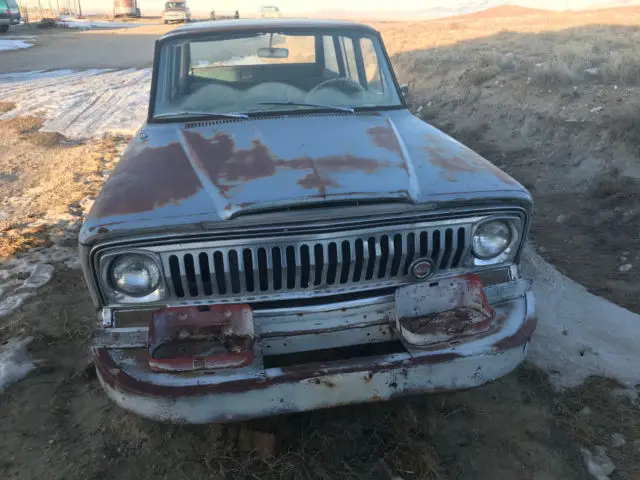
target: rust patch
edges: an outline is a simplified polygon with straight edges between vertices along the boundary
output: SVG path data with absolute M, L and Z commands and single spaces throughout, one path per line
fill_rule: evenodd
M 273 378 L 245 378 L 217 384 L 175 385 L 158 385 L 135 378 L 119 368 L 105 348 L 94 348 L 94 353 L 96 366 L 104 380 L 107 384 L 116 389 L 140 395 L 153 397 L 162 396 L 190 396 L 211 393 L 232 393 L 263 389 L 273 385 L 304 381 L 322 381 L 323 375 L 342 374 L 365 371 L 372 374 L 400 369 L 404 369 L 399 373 L 406 375 L 405 369 L 420 365 L 446 363 L 462 357 L 455 353 L 447 353 L 413 357 L 381 363 L 376 362 L 387 357 L 368 357 L 365 362 L 361 359 L 328 366 L 319 371 L 319 365 L 310 364 L 287 368 L 283 368 L 283 375 Z M 142 350 L 134 353 L 137 368 L 149 375 L 153 374 L 148 365 L 146 352 Z
M 347 154 L 343 156 L 335 156 L 323 157 L 313 161 L 320 169 L 333 170 L 358 170 L 367 173 L 372 173 L 384 166 L 389 166 L 388 162 L 378 161 L 373 159 Z
M 440 335 L 447 335 L 451 337 L 456 337 L 464 335 L 468 335 L 489 329 L 492 322 L 492 317 L 483 316 L 483 313 L 470 308 L 458 308 L 453 310 L 438 313 L 420 317 L 400 319 L 402 327 L 417 335 L 431 336 Z
M 223 194 L 231 188 L 226 182 L 234 182 L 265 177 L 273 175 L 276 168 L 275 163 L 267 147 L 258 140 L 252 141 L 252 149 L 236 150 L 234 141 L 228 134 L 218 133 L 209 141 L 196 132 L 184 131 L 184 135 L 187 140 L 187 146 L 194 159 Z
M 253 322 L 250 308 L 246 305 L 207 306 L 205 310 L 195 307 L 167 307 L 157 310 L 153 314 L 148 333 L 148 360 L 150 369 L 154 371 L 193 371 L 206 369 L 239 368 L 248 365 L 253 359 Z
M 371 174 L 383 166 L 391 166 L 388 162 L 347 154 L 343 156 L 330 156 L 314 159 L 307 157 L 288 159 L 276 158 L 259 139 L 253 139 L 251 149 L 236 149 L 234 140 L 229 134 L 217 133 L 212 139 L 208 139 L 196 132 L 184 131 L 189 151 L 199 166 L 207 175 L 223 196 L 239 182 L 272 176 L 279 167 L 295 170 L 308 170 L 308 174 L 296 183 L 306 189 L 316 189 L 324 196 L 328 188 L 338 186 L 335 181 L 327 176 L 328 172 L 356 170 Z
M 387 150 L 397 155 L 401 158 L 404 158 L 402 150 L 395 133 L 391 127 L 389 125 L 385 126 L 379 126 L 370 128 L 366 131 L 371 137 L 375 145 L 379 147 Z
M 494 350 L 500 352 L 510 349 L 524 346 L 531 338 L 537 326 L 537 317 L 529 317 L 523 324 L 519 330 L 513 335 L 505 338 L 501 340 L 494 345 Z
M 333 180 L 326 178 L 321 175 L 314 169 L 314 171 L 301 179 L 297 183 L 304 188 L 310 190 L 317 189 L 321 194 L 321 195 L 325 196 L 327 192 L 327 188 L 332 187 L 336 187 L 338 186 Z
M 173 142 L 165 146 L 156 148 L 146 146 L 137 151 L 129 151 L 125 153 L 99 195 L 93 207 L 91 215 L 97 218 L 148 211 L 170 203 L 178 203 L 198 192 L 202 186 L 182 148 L 179 143 Z
M 456 180 L 454 173 L 463 172 L 469 173 L 482 172 L 491 173 L 502 182 L 509 185 L 519 185 L 516 181 L 503 171 L 474 152 L 465 151 L 463 155 L 459 155 L 452 152 L 445 152 L 437 146 L 443 141 L 432 135 L 427 135 L 427 144 L 423 148 L 428 156 L 428 161 L 433 165 L 442 169 L 442 176 L 449 181 L 455 182 Z

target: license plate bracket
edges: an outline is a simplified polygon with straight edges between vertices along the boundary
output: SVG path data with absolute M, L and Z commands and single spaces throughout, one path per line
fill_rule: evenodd
M 149 328 L 148 364 L 152 371 L 174 372 L 243 367 L 253 362 L 254 326 L 252 309 L 246 304 L 195 306 L 181 307 L 168 307 L 157 310 L 153 313 Z
M 495 312 L 488 302 L 479 276 L 471 274 L 448 278 L 433 282 L 414 284 L 398 288 L 395 294 L 396 327 L 402 339 L 412 346 L 424 347 L 451 341 L 457 338 L 483 333 L 490 329 Z

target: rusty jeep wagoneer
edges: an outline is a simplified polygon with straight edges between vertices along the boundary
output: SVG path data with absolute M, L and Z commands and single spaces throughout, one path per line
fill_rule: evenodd
M 99 380 L 110 398 L 127 410 L 160 421 L 195 423 L 225 421 L 478 386 L 507 374 L 521 362 L 535 327 L 534 298 L 517 265 L 533 212 L 531 195 L 509 175 L 409 112 L 379 34 L 368 26 L 349 22 L 275 19 L 206 22 L 180 27 L 157 41 L 148 118 L 126 150 L 93 206 L 80 234 L 83 269 L 101 322 L 92 347 Z

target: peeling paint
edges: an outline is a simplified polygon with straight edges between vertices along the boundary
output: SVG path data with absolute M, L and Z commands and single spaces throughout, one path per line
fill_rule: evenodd
M 341 172 L 352 170 L 372 173 L 385 166 L 391 166 L 388 162 L 353 155 L 349 153 L 339 156 L 327 156 L 292 158 L 278 158 L 258 139 L 251 140 L 252 147 L 248 149 L 238 149 L 231 135 L 224 133 L 218 133 L 210 140 L 196 132 L 185 130 L 183 133 L 187 141 L 187 151 L 224 197 L 228 191 L 245 181 L 274 176 L 278 170 L 300 170 L 308 173 L 296 182 L 305 189 L 316 190 L 322 195 L 327 195 L 327 187 L 339 187 L 338 183 L 327 174 Z
M 162 147 L 154 147 L 133 145 L 128 148 L 96 200 L 91 211 L 91 217 L 100 218 L 149 211 L 169 203 L 178 203 L 195 194 L 202 186 L 181 146 L 177 141 Z
M 455 173 L 492 173 L 500 182 L 510 185 L 520 185 L 515 180 L 503 171 L 471 150 L 456 142 L 452 142 L 448 144 L 443 142 L 443 138 L 430 132 L 426 136 L 426 143 L 423 148 L 427 156 L 428 161 L 435 166 L 442 169 L 441 176 L 449 181 L 454 182 L 458 181 Z
M 394 131 L 388 123 L 387 126 L 379 126 L 368 129 L 367 132 L 371 137 L 375 145 L 379 147 L 387 150 L 400 157 L 405 157 L 399 141 Z

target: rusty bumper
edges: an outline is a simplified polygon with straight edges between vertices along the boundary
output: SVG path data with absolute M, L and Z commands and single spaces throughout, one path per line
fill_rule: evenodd
M 536 327 L 535 302 L 532 294 L 528 292 L 524 296 L 495 305 L 498 328 L 483 337 L 432 350 L 407 350 L 403 352 L 324 363 L 305 364 L 278 368 L 255 369 L 230 373 L 159 373 L 150 371 L 145 349 L 116 349 L 94 348 L 98 378 L 110 398 L 123 408 L 147 418 L 174 423 L 202 423 L 230 421 L 358 403 L 385 400 L 404 395 L 450 391 L 475 387 L 504 376 L 520 364 L 525 356 L 527 344 Z

